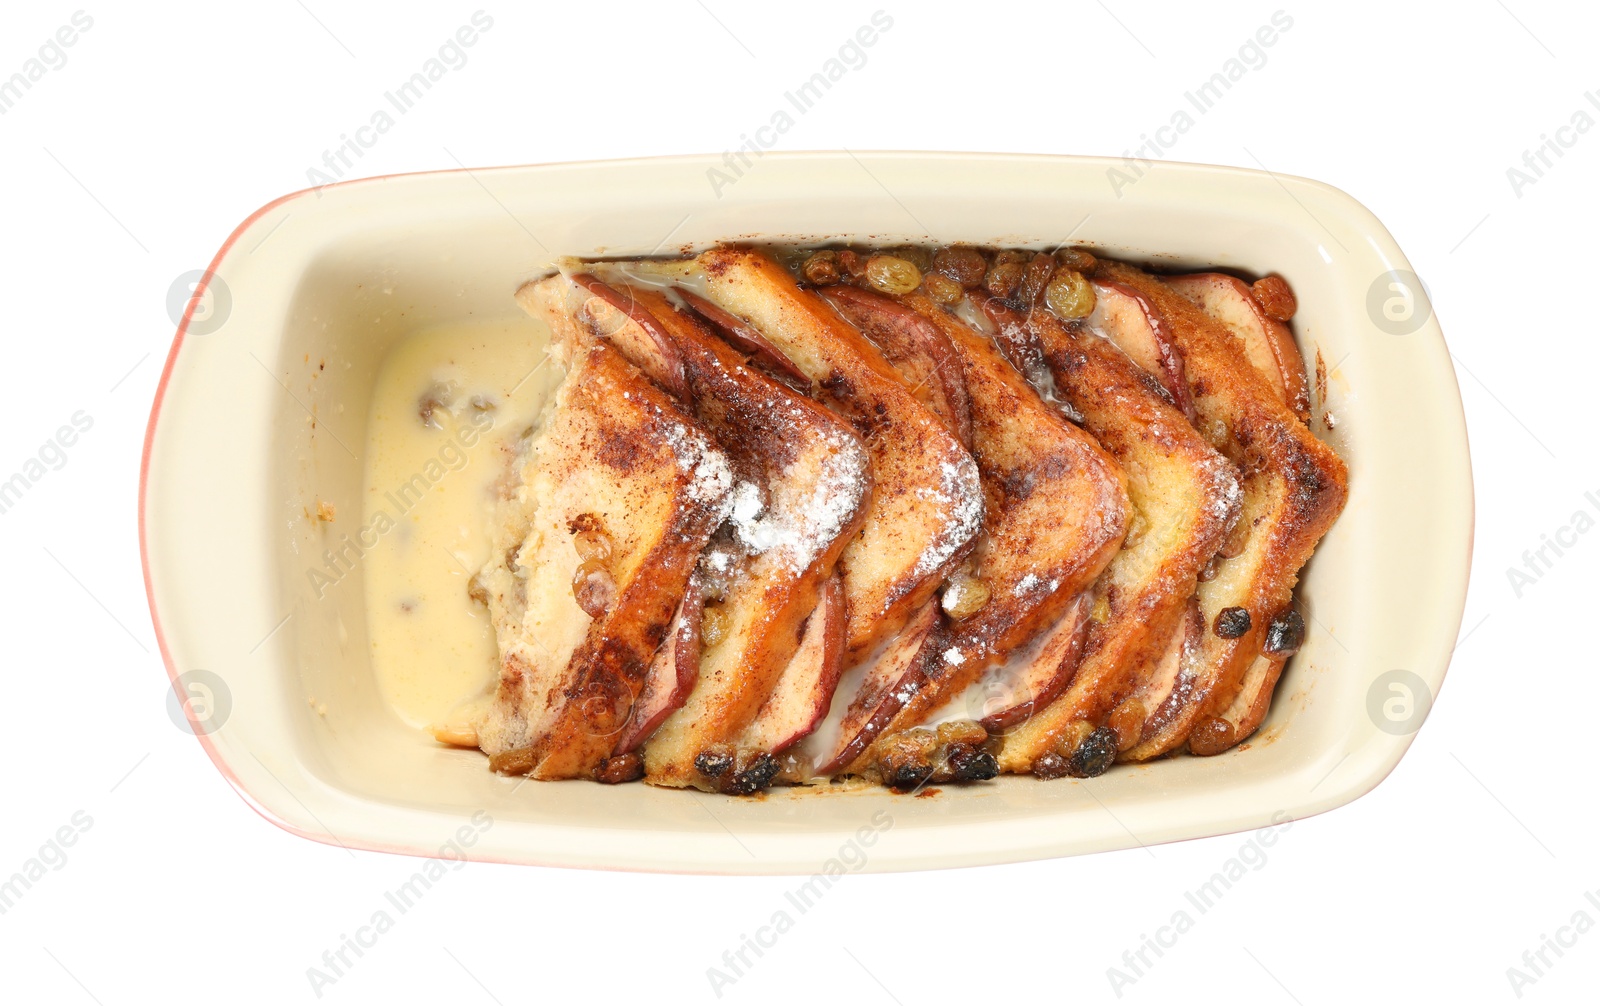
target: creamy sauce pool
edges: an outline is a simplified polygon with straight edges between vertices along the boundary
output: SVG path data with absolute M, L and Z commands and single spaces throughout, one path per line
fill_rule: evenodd
M 420 728 L 442 721 L 461 704 L 483 693 L 494 679 L 497 663 L 495 640 L 486 610 L 468 597 L 469 581 L 488 559 L 494 484 L 505 472 L 516 441 L 532 423 L 561 374 L 560 366 L 546 361 L 547 331 L 532 319 L 457 325 L 420 331 L 401 342 L 384 361 L 377 376 L 368 426 L 362 525 L 379 538 L 363 559 L 370 657 L 380 692 L 402 720 Z

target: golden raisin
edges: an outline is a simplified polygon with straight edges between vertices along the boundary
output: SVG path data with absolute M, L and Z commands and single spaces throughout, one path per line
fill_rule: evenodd
M 945 305 L 952 304 L 960 300 L 964 293 L 962 286 L 956 281 L 938 273 L 929 273 L 924 278 L 924 286 L 930 298 L 936 302 Z
M 1282 277 L 1270 274 L 1251 285 L 1251 292 L 1266 314 L 1277 320 L 1287 322 L 1293 317 L 1297 309 L 1297 301 L 1290 287 Z
M 921 271 L 910 261 L 893 255 L 875 254 L 866 261 L 865 276 L 868 284 L 879 291 L 890 295 L 900 295 L 913 292 L 922 282 Z
M 585 561 L 578 566 L 573 575 L 572 587 L 576 603 L 592 618 L 600 618 L 610 609 L 616 598 L 616 584 L 602 560 L 590 559 Z
M 1060 318 L 1067 320 L 1085 317 L 1093 311 L 1096 301 L 1094 289 L 1081 272 L 1064 268 L 1053 276 L 1045 290 L 1045 300 L 1051 311 Z
M 586 528 L 575 533 L 573 540 L 574 547 L 582 561 L 587 562 L 591 560 L 604 560 L 610 557 L 612 552 L 612 543 L 609 537 L 601 530 Z
M 988 268 L 987 262 L 981 253 L 971 247 L 954 246 L 940 249 L 933 258 L 933 270 L 967 288 L 975 287 L 983 280 Z
M 1190 753 L 1197 756 L 1210 756 L 1222 753 L 1234 745 L 1235 729 L 1229 722 L 1213 715 L 1202 720 L 1193 729 L 1188 739 Z
M 848 248 L 837 252 L 837 260 L 843 275 L 852 278 L 858 278 L 863 274 L 864 266 L 864 261 L 858 253 Z
M 942 608 L 948 616 L 955 620 L 965 619 L 983 608 L 989 600 L 991 595 L 990 589 L 984 581 L 964 572 L 952 575 L 947 582 L 941 600 Z
M 1116 734 L 1116 745 L 1119 752 L 1132 748 L 1141 737 L 1146 716 L 1144 705 L 1136 698 L 1130 698 L 1115 707 L 1107 718 L 1107 726 Z
M 702 614 L 700 627 L 701 643 L 703 647 L 709 648 L 718 644 L 726 636 L 727 624 L 727 618 L 720 605 L 708 605 Z

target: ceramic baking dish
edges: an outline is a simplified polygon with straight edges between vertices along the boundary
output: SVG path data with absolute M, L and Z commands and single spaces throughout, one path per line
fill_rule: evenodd
M 1237 169 L 1158 162 L 1133 179 L 1123 161 L 1015 155 L 768 153 L 747 170 L 709 156 L 455 171 L 356 181 L 288 195 L 255 212 L 223 244 L 179 329 L 159 385 L 145 444 L 139 524 L 152 615 L 169 674 L 212 706 L 198 740 L 236 790 L 269 820 L 299 835 L 352 848 L 565 866 L 728 873 L 816 873 L 850 846 L 850 869 L 907 870 L 1017 861 L 1146 845 L 1253 828 L 1338 807 L 1372 789 L 1396 765 L 1444 675 L 1462 615 L 1471 545 L 1472 487 L 1463 414 L 1445 341 L 1403 254 L 1376 218 L 1348 195 L 1318 182 Z M 587 783 L 530 783 L 491 775 L 479 753 L 444 748 L 399 721 L 382 702 L 370 673 L 362 589 L 340 589 L 317 601 L 304 573 L 325 547 L 307 516 L 321 499 L 360 514 L 365 420 L 377 365 L 408 332 L 461 319 L 521 319 L 512 291 L 563 255 L 659 255 L 737 239 L 960 242 L 1054 247 L 1067 242 L 1172 267 L 1210 265 L 1285 275 L 1300 298 L 1295 330 L 1313 374 L 1320 356 L 1334 431 L 1315 425 L 1350 465 L 1350 503 L 1305 573 L 1300 591 L 1313 623 L 1258 737 L 1218 758 L 1176 758 L 1083 781 L 1006 778 L 918 799 L 873 788 L 842 793 L 778 789 L 760 800 Z

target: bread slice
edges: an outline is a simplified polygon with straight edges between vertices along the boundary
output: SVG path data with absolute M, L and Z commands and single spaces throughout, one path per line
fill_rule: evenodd
M 850 322 L 894 345 L 928 347 L 922 353 L 896 351 L 907 387 L 928 386 L 936 374 L 945 374 L 946 400 L 963 401 L 986 500 L 984 529 L 963 577 L 988 591 L 988 601 L 958 621 L 945 616 L 925 644 L 917 662 L 921 673 L 908 685 L 903 707 L 885 727 L 885 737 L 917 727 L 1059 617 L 1096 578 L 1120 546 L 1127 532 L 1128 493 L 1122 471 L 1094 440 L 1042 400 L 985 335 L 968 327 L 925 295 L 914 293 L 895 298 L 848 286 L 830 287 L 827 295 Z M 859 773 L 868 766 L 859 762 L 848 769 Z
M 1236 277 L 1215 272 L 1163 278 L 1165 283 L 1200 307 L 1209 317 L 1225 326 L 1239 341 L 1255 369 L 1303 423 L 1309 424 L 1311 412 L 1310 385 L 1302 356 L 1286 322 L 1294 313 L 1295 301 L 1282 278 L 1270 277 L 1250 287 Z M 1258 655 L 1246 670 L 1238 696 L 1218 717 L 1229 729 L 1211 728 L 1209 737 L 1190 737 L 1190 748 L 1205 753 L 1208 739 L 1215 743 L 1237 743 L 1255 733 L 1270 707 L 1271 697 L 1289 656 L 1285 652 Z M 1257 292 L 1263 283 L 1276 283 L 1278 302 L 1269 305 L 1279 315 L 1275 317 Z M 1282 615 L 1302 638 L 1305 628 L 1298 611 Z
M 603 776 L 701 552 L 727 512 L 734 481 L 728 460 L 694 419 L 612 348 L 558 325 L 553 349 L 570 367 L 545 414 L 523 443 L 507 496 L 498 503 L 493 558 L 477 576 L 477 591 L 489 608 L 502 658 L 495 696 L 477 729 L 478 742 L 497 770 L 545 779 Z
M 1277 397 L 1305 424 L 1310 420 L 1310 390 L 1303 358 L 1285 319 L 1273 317 L 1251 288 L 1237 277 L 1219 273 L 1197 273 L 1162 278 L 1166 284 L 1202 309 L 1207 315 L 1227 328 L 1239 341 L 1253 366 L 1272 388 Z
M 1098 299 L 1133 295 L 1158 319 L 1183 361 L 1197 428 L 1242 474 L 1243 501 L 1237 528 L 1219 554 L 1214 576 L 1200 583 L 1197 592 L 1204 629 L 1193 682 L 1183 709 L 1163 724 L 1148 724 L 1144 738 L 1122 756 L 1132 761 L 1156 757 L 1189 742 L 1193 753 L 1217 753 L 1240 741 L 1237 723 L 1222 718 L 1232 711 L 1247 672 L 1261 655 L 1269 624 L 1275 619 L 1292 618 L 1292 587 L 1318 541 L 1336 519 L 1346 500 L 1348 475 L 1344 462 L 1306 427 L 1253 366 L 1243 346 L 1224 326 L 1156 277 L 1126 264 L 1101 260 L 1091 278 Z
M 627 263 L 629 273 L 676 281 L 758 332 L 813 384 L 815 397 L 851 424 L 867 445 L 874 488 L 861 530 L 842 553 L 841 564 L 849 610 L 845 647 L 845 667 L 859 663 L 924 605 L 975 544 L 983 519 L 983 496 L 975 463 L 954 433 L 910 393 L 882 352 L 813 292 L 803 289 L 772 256 L 757 250 L 720 247 L 687 261 Z
M 682 381 L 682 393 L 703 425 L 729 456 L 734 478 L 730 516 L 702 561 L 698 578 L 711 600 L 705 617 L 717 623 L 715 638 L 703 638 L 697 677 L 682 706 L 669 714 L 643 745 L 645 779 L 655 784 L 748 793 L 765 785 L 776 770 L 765 732 L 749 730 L 798 652 L 803 629 L 842 550 L 856 528 L 870 485 L 865 448 L 849 427 L 824 408 L 749 367 L 742 356 L 658 291 L 579 274 L 554 277 L 532 286 L 525 297 L 549 315 L 562 314 L 612 344 L 659 381 Z M 839 631 L 821 636 L 833 652 L 801 653 L 824 678 L 828 659 L 837 662 Z M 825 707 L 829 694 L 813 700 Z
M 1143 722 L 1145 712 L 1133 692 L 1159 662 L 1193 592 L 1199 574 L 1239 515 L 1240 489 L 1236 469 L 1202 439 L 1157 382 L 1120 349 L 1078 324 L 1065 324 L 1040 307 L 1026 315 L 999 300 L 980 296 L 982 314 L 994 325 L 996 341 L 1024 373 L 1031 373 L 1047 393 L 1062 397 L 1126 473 L 1133 515 L 1130 533 L 1095 587 L 1086 651 L 1066 693 L 1003 736 L 997 753 L 1002 771 L 1058 775 L 1094 776 L 1109 768 L 1118 750 L 1139 740 L 1139 730 L 1125 727 L 1121 739 L 1107 720 Z M 1171 365 L 1150 363 L 1165 377 Z

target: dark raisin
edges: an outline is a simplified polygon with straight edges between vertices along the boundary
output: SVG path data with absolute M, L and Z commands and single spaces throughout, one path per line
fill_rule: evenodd
M 975 287 L 982 281 L 988 268 L 987 262 L 982 254 L 974 248 L 954 246 L 940 249 L 933 259 L 932 267 L 934 271 L 949 278 L 967 288 Z
M 1067 760 L 1067 774 L 1079 778 L 1089 778 L 1104 774 L 1112 765 L 1118 752 L 1116 732 L 1108 727 L 1102 726 L 1093 731 Z
M 1265 653 L 1283 656 L 1291 655 L 1299 650 L 1305 641 L 1305 626 L 1303 618 L 1294 607 L 1290 606 L 1279 612 L 1269 623 L 1263 648 Z
M 964 742 L 950 745 L 947 754 L 947 759 L 952 779 L 956 781 L 981 781 L 995 778 L 998 774 L 998 764 L 994 755 L 986 751 L 979 750 Z
M 727 754 L 709 751 L 705 751 L 698 754 L 694 760 L 695 769 L 706 777 L 713 779 L 720 779 L 733 768 L 733 758 Z
M 1238 638 L 1249 632 L 1252 624 L 1249 612 L 1241 607 L 1228 607 L 1219 612 L 1214 622 L 1214 632 L 1219 638 L 1230 639 Z
M 636 753 L 611 756 L 600 763 L 594 773 L 594 778 L 599 782 L 607 784 L 617 784 L 629 782 L 640 778 L 643 774 L 642 758 Z
M 762 753 L 748 767 L 734 775 L 723 788 L 724 792 L 731 795 L 748 795 L 766 788 L 777 773 L 779 768 L 778 762 L 769 754 Z
M 1047 752 L 1036 759 L 1032 766 L 1032 771 L 1035 776 L 1041 779 L 1049 780 L 1061 778 L 1068 774 L 1068 766 L 1067 759 L 1054 752 Z
M 1012 299 L 1023 279 L 1024 267 L 1020 262 L 998 261 L 988 271 L 984 280 L 984 287 L 992 296 L 1008 301 Z
M 891 767 L 885 779 L 886 784 L 893 789 L 903 791 L 913 790 L 931 778 L 932 772 L 928 765 L 920 763 L 910 762 Z

